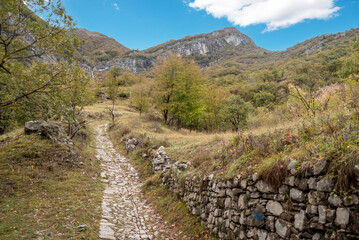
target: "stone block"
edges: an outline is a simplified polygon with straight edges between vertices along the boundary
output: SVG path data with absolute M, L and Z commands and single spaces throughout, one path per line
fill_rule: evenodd
M 285 239 L 289 239 L 288 238 L 290 234 L 290 223 L 285 221 L 281 219 L 277 219 L 275 223 L 275 225 L 276 233 L 281 237 Z
M 301 210 L 303 211 L 300 211 L 300 213 L 295 214 L 294 219 L 294 227 L 300 231 L 303 231 L 306 227 L 306 223 L 307 221 L 305 211 Z
M 257 182 L 255 186 L 256 186 L 259 191 L 263 193 L 272 193 L 276 192 L 273 186 L 270 185 L 266 183 L 262 180 L 261 180 Z
M 349 223 L 350 211 L 348 208 L 337 208 L 336 212 L 336 216 L 335 223 L 342 228 L 346 228 L 346 227 L 348 224 Z
M 325 177 L 321 179 L 321 180 L 317 182 L 317 187 L 315 188 L 319 191 L 327 192 L 331 192 L 333 189 L 334 184 L 332 178 L 328 176 Z
M 266 210 L 270 213 L 276 216 L 280 216 L 283 212 L 284 211 L 282 206 L 279 202 L 270 200 L 270 202 L 269 200 L 266 206 Z
M 293 189 L 290 189 L 290 195 L 291 199 L 292 199 L 299 202 L 303 202 L 305 200 L 305 196 L 303 192 L 303 191 L 300 190 L 295 188 L 291 188 Z

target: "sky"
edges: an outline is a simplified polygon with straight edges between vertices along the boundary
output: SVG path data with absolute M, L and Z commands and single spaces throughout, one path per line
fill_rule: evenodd
M 84 28 L 91 31 L 99 32 L 115 39 L 128 48 L 142 50 L 173 39 L 177 40 L 186 36 L 211 32 L 226 27 L 234 27 L 254 40 L 257 45 L 271 51 L 283 50 L 305 40 L 322 34 L 342 32 L 351 28 L 359 27 L 359 0 L 232 0 L 62 0 L 68 14 L 74 18 L 78 28 Z

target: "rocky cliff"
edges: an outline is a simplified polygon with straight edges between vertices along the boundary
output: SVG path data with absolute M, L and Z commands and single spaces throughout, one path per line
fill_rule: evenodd
M 239 54 L 242 52 L 247 54 L 248 52 L 255 53 L 263 50 L 256 46 L 254 42 L 247 36 L 239 31 L 235 28 L 225 28 L 220 30 L 205 34 L 189 36 L 179 40 L 172 40 L 157 46 L 141 51 L 132 51 L 117 59 L 100 64 L 92 68 L 96 72 L 102 72 L 110 70 L 114 66 L 118 66 L 122 68 L 128 69 L 133 72 L 138 72 L 148 70 L 158 58 L 165 57 L 172 53 L 179 54 L 183 57 L 192 58 L 198 62 L 203 67 L 207 67 L 212 65 L 218 61 L 222 57 L 220 53 L 231 48 Z
M 333 49 L 334 47 L 347 44 L 359 36 L 359 28 L 355 28 L 341 33 L 321 35 L 297 44 L 283 51 L 279 51 L 273 52 L 256 46 L 252 39 L 239 31 L 235 28 L 231 27 L 209 33 L 190 36 L 177 40 L 172 40 L 154 47 L 141 51 L 124 51 L 119 55 L 115 55 L 109 50 L 93 52 L 90 58 L 96 60 L 97 64 L 93 64 L 86 70 L 97 72 L 105 72 L 109 70 L 114 66 L 118 66 L 136 73 L 149 70 L 158 59 L 173 53 L 179 54 L 185 58 L 193 59 L 203 68 L 209 67 L 213 65 L 224 66 L 235 66 L 240 69 L 257 69 L 266 65 L 284 63 L 291 59 L 305 58 L 320 51 Z M 90 57 L 85 56 L 85 60 Z

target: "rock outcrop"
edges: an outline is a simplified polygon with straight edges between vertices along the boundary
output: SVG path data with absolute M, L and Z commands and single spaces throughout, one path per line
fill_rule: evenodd
M 189 36 L 179 40 L 172 40 L 163 44 L 141 51 L 133 51 L 126 54 L 126 55 L 111 61 L 98 65 L 93 68 L 93 72 L 105 72 L 116 66 L 129 70 L 136 73 L 139 72 L 149 70 L 158 59 L 166 56 L 172 53 L 181 55 L 183 57 L 190 57 L 203 56 L 210 56 L 211 60 L 204 62 L 200 62 L 201 67 L 207 67 L 212 65 L 218 61 L 220 57 L 214 55 L 231 47 L 236 47 L 239 55 L 241 47 L 245 47 L 252 50 L 254 52 L 259 49 L 249 37 L 243 34 L 235 28 L 225 28 L 223 29 L 206 34 L 202 34 L 193 36 Z
M 52 142 L 57 143 L 64 143 L 69 145 L 73 144 L 71 140 L 67 139 L 66 134 L 65 136 L 64 130 L 61 124 L 60 123 L 52 122 L 47 122 L 42 120 L 39 120 L 35 121 L 30 121 L 25 123 L 24 130 L 25 134 L 27 134 L 36 133 L 45 137 L 51 140 Z
M 93 68 L 93 72 L 105 72 L 110 70 L 115 66 L 117 66 L 123 69 L 126 69 L 132 72 L 136 73 L 140 72 L 145 71 L 151 68 L 156 61 L 156 58 L 152 58 L 144 56 L 137 56 L 133 55 L 135 56 L 122 57 L 117 59 L 113 61 L 106 62 L 102 64 L 98 65 Z

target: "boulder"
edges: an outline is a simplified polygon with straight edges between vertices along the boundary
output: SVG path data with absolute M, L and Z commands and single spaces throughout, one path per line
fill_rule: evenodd
M 63 129 L 60 123 L 48 123 L 44 122 L 46 123 L 41 124 L 39 131 L 38 131 L 41 135 L 46 137 L 50 139 L 54 142 L 61 142 L 64 138 L 63 133 Z
M 298 169 L 298 161 L 294 159 L 292 159 L 289 163 L 287 167 L 287 168 L 293 176 L 294 175 L 298 173 L 297 167 Z
M 136 149 L 136 148 L 139 143 L 139 141 L 135 138 L 126 138 L 125 142 L 126 144 L 126 152 L 128 153 Z
M 268 232 L 262 229 L 258 229 L 257 232 L 257 234 L 258 240 L 266 240 L 267 238 Z
M 46 122 L 42 120 L 38 120 L 36 121 L 30 121 L 26 122 L 24 127 L 24 131 L 26 134 L 37 133 L 39 131 L 42 124 Z
M 326 215 L 327 207 L 324 205 L 319 205 L 318 208 L 319 215 L 319 219 L 318 222 L 322 224 L 325 224 L 326 222 L 327 213 Z
M 55 143 L 60 142 L 71 143 L 71 141 L 67 140 L 64 133 L 61 123 L 50 122 L 42 121 L 44 120 L 39 120 L 37 121 L 30 121 L 25 123 L 24 131 L 26 134 L 37 133 L 50 139 Z
M 308 195 L 308 200 L 310 204 L 315 205 L 324 204 L 325 197 L 325 193 L 323 192 L 314 191 L 310 191 Z

